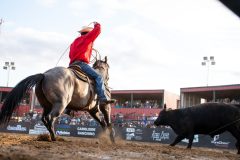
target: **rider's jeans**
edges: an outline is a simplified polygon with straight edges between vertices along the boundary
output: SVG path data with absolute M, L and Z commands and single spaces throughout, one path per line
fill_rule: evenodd
M 81 61 L 75 61 L 73 64 L 79 65 L 82 71 L 87 74 L 90 78 L 95 80 L 96 86 L 96 91 L 99 99 L 102 100 L 107 99 L 107 98 L 104 92 L 105 90 L 105 89 L 102 76 L 99 74 L 91 67 L 86 63 Z

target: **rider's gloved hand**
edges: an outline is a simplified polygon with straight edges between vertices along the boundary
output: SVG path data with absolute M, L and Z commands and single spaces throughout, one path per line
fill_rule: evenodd
M 99 23 L 95 21 L 91 23 L 95 24 L 93 25 L 99 24 Z

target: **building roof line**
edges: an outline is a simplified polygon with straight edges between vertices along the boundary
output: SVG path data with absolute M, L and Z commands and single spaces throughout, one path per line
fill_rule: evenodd
M 192 92 L 196 91 L 194 92 L 199 91 L 211 91 L 216 90 L 214 91 L 221 90 L 233 90 L 240 89 L 240 84 L 233 84 L 231 85 L 224 85 L 214 86 L 210 86 L 194 87 L 184 88 L 180 88 L 181 92 Z
M 138 93 L 146 93 L 144 94 L 149 93 L 164 93 L 164 90 L 162 89 L 157 89 L 155 90 L 112 90 L 111 92 L 116 94 L 117 93 L 121 94 L 122 92 L 122 94 L 125 93 L 123 94 L 129 93 L 129 94 L 133 93 L 137 94 Z

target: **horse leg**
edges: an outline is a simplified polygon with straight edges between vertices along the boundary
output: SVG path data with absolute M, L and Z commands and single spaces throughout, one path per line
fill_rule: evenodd
M 101 120 L 97 106 L 95 107 L 89 111 L 89 114 L 100 124 L 104 131 L 106 129 L 106 125 L 105 121 Z
M 43 108 L 42 118 L 41 119 L 44 124 L 48 130 L 50 130 L 50 126 L 47 124 L 49 124 L 46 117 L 47 117 L 47 116 L 50 112 L 50 110 L 45 108 Z
M 110 113 L 111 115 L 111 108 L 110 104 L 106 104 L 108 105 L 100 105 L 100 107 L 99 107 L 101 112 L 103 113 L 105 121 L 107 125 L 108 129 L 110 133 L 110 138 L 113 144 L 114 142 L 115 144 L 115 131 L 113 127 L 112 128 L 111 120 L 110 115 L 111 117 Z
M 47 117 L 51 110 L 52 106 L 52 105 L 46 98 L 46 97 L 43 92 L 42 87 L 42 83 L 40 83 L 36 85 L 35 92 L 39 102 L 43 108 L 42 118 L 41 119 L 47 129 L 48 129 L 49 132 L 49 134 L 51 129 L 49 128 L 52 126 L 49 126 L 50 122 L 49 124 Z
M 55 103 L 54 105 L 53 103 L 52 110 L 46 117 L 47 125 L 48 125 L 48 129 L 50 133 L 51 139 L 52 141 L 56 141 L 56 137 L 55 133 L 54 124 L 55 121 L 64 110 L 65 109 L 65 105 L 62 104 L 64 103 Z

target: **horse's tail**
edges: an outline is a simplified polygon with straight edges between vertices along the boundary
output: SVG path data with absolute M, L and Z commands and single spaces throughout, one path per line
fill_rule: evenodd
M 7 96 L 1 108 L 0 115 L 0 124 L 9 122 L 13 112 L 15 110 L 26 93 L 28 91 L 43 80 L 44 76 L 44 74 L 35 74 L 37 75 L 33 75 L 26 78 L 17 84 Z

